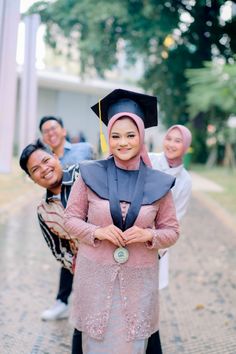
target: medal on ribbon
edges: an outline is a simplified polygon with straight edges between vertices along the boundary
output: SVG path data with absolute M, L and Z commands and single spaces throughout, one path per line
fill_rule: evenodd
M 127 261 L 129 257 L 129 253 L 127 249 L 128 248 L 120 247 L 116 249 L 113 254 L 114 258 L 116 262 L 122 264 L 126 262 L 127 262 Z

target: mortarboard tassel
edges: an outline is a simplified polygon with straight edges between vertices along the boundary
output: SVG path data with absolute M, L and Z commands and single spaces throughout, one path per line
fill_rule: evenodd
M 100 142 L 102 153 L 105 154 L 108 152 L 108 148 L 105 136 L 102 130 L 102 124 L 101 107 L 101 102 L 100 99 L 98 103 L 99 107 L 99 118 L 100 134 Z

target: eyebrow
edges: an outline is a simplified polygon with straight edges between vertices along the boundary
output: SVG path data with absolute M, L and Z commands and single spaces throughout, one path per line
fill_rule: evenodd
M 39 166 L 46 158 L 50 158 L 48 156 L 44 156 L 38 164 L 32 166 L 29 170 L 30 171 L 31 171 L 35 168 Z
M 134 133 L 135 135 L 136 131 L 129 131 L 125 133 L 127 134 Z M 112 132 L 112 134 L 121 134 L 118 132 L 114 132 L 116 131 Z
M 183 140 L 183 138 L 181 137 L 172 137 L 171 135 L 167 134 L 166 137 L 175 139 L 179 140 Z

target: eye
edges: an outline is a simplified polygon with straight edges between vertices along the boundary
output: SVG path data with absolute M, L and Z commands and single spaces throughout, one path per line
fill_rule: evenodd
M 118 139 L 120 137 L 117 135 L 112 135 L 112 137 L 111 135 L 112 139 Z
M 39 167 L 36 167 L 32 169 L 31 172 L 33 175 L 36 171 L 37 173 L 38 168 Z
M 135 138 L 137 136 L 133 133 L 129 133 L 131 134 L 128 134 L 128 138 Z
M 49 156 L 47 159 L 46 157 L 43 161 L 43 163 L 47 163 L 50 159 Z

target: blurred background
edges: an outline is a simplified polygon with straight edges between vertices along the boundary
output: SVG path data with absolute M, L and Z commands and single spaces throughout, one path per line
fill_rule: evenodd
M 48 253 L 37 225 L 36 206 L 43 190 L 33 184 L 18 167 L 18 159 L 22 149 L 40 135 L 38 127 L 41 116 L 52 115 L 63 118 L 70 142 L 89 141 L 99 157 L 99 122 L 89 107 L 117 87 L 157 95 L 159 103 L 159 125 L 146 131 L 146 144 L 149 151 L 161 151 L 163 134 L 169 126 L 177 123 L 186 125 L 193 133 L 193 142 L 184 159 L 185 166 L 191 173 L 193 184 L 193 196 L 188 213 L 181 229 L 181 238 L 173 254 L 172 280 L 169 288 L 162 293 L 163 299 L 161 328 L 164 352 L 170 354 L 190 353 L 207 354 L 236 353 L 236 294 L 236 252 L 235 222 L 236 208 L 235 158 L 236 150 L 236 1 L 210 0 L 118 0 L 59 0 L 43 1 L 21 0 L 0 0 L 0 253 L 1 265 L 0 284 L 0 353 L 35 353 L 66 354 L 70 352 L 71 338 L 71 329 L 67 323 L 40 323 L 39 314 L 46 306 L 55 292 L 57 284 L 57 264 Z
M 27 0 L 7 1 L 1 0 L 1 33 L 0 38 L 1 60 L 1 89 L 0 94 L 1 106 L 0 125 L 1 129 L 0 162 L 2 172 L 9 172 L 11 157 L 38 135 L 38 120 L 44 115 L 55 115 L 63 118 L 71 140 L 88 139 L 96 148 L 98 144 L 98 123 L 89 107 L 114 88 L 124 88 L 145 91 L 158 97 L 160 106 L 160 118 L 159 127 L 147 130 L 147 143 L 150 149 L 156 151 L 160 149 L 161 134 L 166 127 L 176 123 L 185 124 L 192 130 L 194 138 L 191 150 L 191 160 L 198 163 L 205 163 L 209 166 L 226 165 L 232 167 L 235 163 L 236 115 L 236 73 L 235 54 L 236 50 L 235 1 L 185 1 L 122 1 L 115 3 L 108 1 L 79 0 L 35 1 Z

